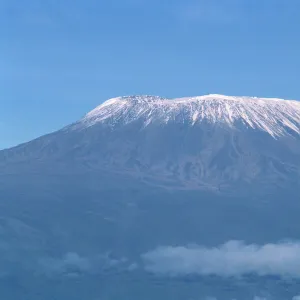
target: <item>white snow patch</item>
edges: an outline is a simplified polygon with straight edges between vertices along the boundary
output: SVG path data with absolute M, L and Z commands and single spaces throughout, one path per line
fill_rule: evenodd
M 98 123 L 106 123 L 113 126 L 119 123 L 125 125 L 133 122 L 137 120 L 141 120 L 145 127 L 154 122 L 162 124 L 167 124 L 173 122 L 188 123 L 192 125 L 196 124 L 201 125 L 201 122 L 206 121 L 213 123 L 222 123 L 228 126 L 242 129 L 240 123 L 246 128 L 258 129 L 265 132 L 275 138 L 285 135 L 290 135 L 292 131 L 296 134 L 300 134 L 300 102 L 296 101 L 273 98 L 237 97 L 211 94 L 204 96 L 169 99 L 153 96 L 131 96 L 114 98 L 107 101 L 89 113 L 81 120 L 74 125 L 72 129 L 92 126 Z

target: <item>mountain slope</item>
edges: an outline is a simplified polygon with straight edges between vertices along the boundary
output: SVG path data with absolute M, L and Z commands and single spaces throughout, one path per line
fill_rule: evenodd
M 300 174 L 300 103 L 296 101 L 242 97 L 231 97 L 219 95 L 210 95 L 192 98 L 168 99 L 152 96 L 137 96 L 121 97 L 108 100 L 77 122 L 59 131 L 18 147 L 0 152 L 0 162 L 3 170 L 26 169 L 53 169 L 57 172 L 83 172 L 90 170 L 116 172 L 158 185 L 182 188 L 200 188 L 218 190 L 226 190 L 250 184 L 260 186 L 283 186 L 287 184 L 299 184 Z

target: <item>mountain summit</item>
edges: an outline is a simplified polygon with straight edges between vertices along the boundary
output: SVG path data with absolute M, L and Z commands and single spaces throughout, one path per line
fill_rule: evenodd
M 295 133 L 300 134 L 300 102 L 294 101 L 270 98 L 238 97 L 219 95 L 208 95 L 196 97 L 168 99 L 155 96 L 131 96 L 114 98 L 107 101 L 86 115 L 79 123 L 84 127 L 88 127 L 94 125 L 99 122 L 108 124 L 112 127 L 118 124 L 127 124 L 141 119 L 145 127 L 152 123 L 161 124 L 176 123 L 188 124 L 192 126 L 207 122 L 215 124 L 217 123 L 233 127 L 245 127 L 262 130 L 275 137 L 291 133 Z
M 113 173 L 161 186 L 170 186 L 180 188 L 226 190 L 251 184 L 261 186 L 285 186 L 285 184 L 298 184 L 300 176 L 300 103 L 296 101 L 277 99 L 208 95 L 189 98 L 168 99 L 155 96 L 129 96 L 110 99 L 89 113 L 77 122 L 59 131 L 11 149 L 0 152 L 0 162 L 3 170 L 35 169 L 39 172 L 50 169 L 59 172 L 106 172 Z

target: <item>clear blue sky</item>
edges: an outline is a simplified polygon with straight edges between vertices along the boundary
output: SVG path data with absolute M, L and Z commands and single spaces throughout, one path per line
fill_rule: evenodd
M 152 94 L 170 97 L 189 96 L 213 93 L 300 99 L 300 0 L 109 0 L 0 0 L 0 143 L 0 148 L 11 146 L 57 129 L 77 119 L 106 99 L 115 96 L 133 94 Z

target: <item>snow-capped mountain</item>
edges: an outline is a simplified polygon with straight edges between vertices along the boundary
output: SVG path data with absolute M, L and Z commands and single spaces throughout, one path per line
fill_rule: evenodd
M 233 97 L 218 95 L 208 95 L 190 98 L 169 99 L 153 96 L 129 96 L 110 99 L 89 113 L 77 122 L 59 131 L 11 149 L 0 152 L 0 161 L 3 169 L 15 170 L 26 166 L 40 170 L 44 168 L 67 171 L 99 170 L 113 172 L 158 185 L 175 185 L 180 188 L 206 188 L 220 191 L 243 184 L 273 185 L 298 184 L 300 176 L 300 102 L 287 100 L 244 97 Z
M 213 124 L 220 123 L 227 127 L 238 128 L 239 123 L 248 128 L 259 129 L 268 133 L 275 138 L 292 132 L 300 134 L 300 102 L 268 98 L 232 97 L 220 95 L 208 95 L 199 97 L 172 99 L 150 96 L 133 96 L 114 98 L 107 101 L 89 113 L 81 120 L 75 128 L 81 127 L 89 127 L 98 123 L 105 123 L 112 127 L 129 124 L 138 120 L 143 120 L 143 127 L 147 127 L 153 123 L 160 124 L 178 123 L 187 124 L 191 126 L 200 125 L 204 122 L 208 122 Z
M 207 299 L 212 295 L 220 299 L 257 299 L 254 295 L 276 300 L 290 299 L 299 294 L 300 275 L 299 271 L 300 201 L 300 103 L 295 101 L 214 95 L 193 98 L 171 99 L 149 96 L 135 96 L 110 99 L 70 126 L 14 148 L 0 151 L 0 295 L 9 300 L 122 299 L 172 299 L 176 300 Z

